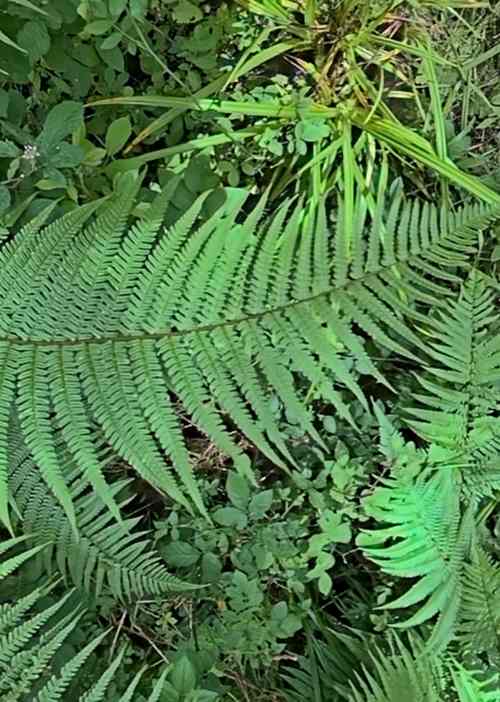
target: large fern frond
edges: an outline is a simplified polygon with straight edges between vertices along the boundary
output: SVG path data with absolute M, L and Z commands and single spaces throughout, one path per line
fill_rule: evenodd
M 487 493 L 500 486 L 500 472 L 497 465 L 500 452 L 500 430 L 498 384 L 500 377 L 500 334 L 492 329 L 497 309 L 496 292 L 488 279 L 474 269 L 463 286 L 457 299 L 449 300 L 444 308 L 430 318 L 427 326 L 429 339 L 428 351 L 433 363 L 417 378 L 424 391 L 413 395 L 418 404 L 408 409 L 409 424 L 417 433 L 428 441 L 448 449 L 469 488 L 480 494 Z
M 297 662 L 292 666 L 287 667 L 282 677 L 286 685 L 286 697 L 289 702 L 322 702 L 328 700 L 346 699 L 350 693 L 350 686 L 354 670 L 369 662 L 369 648 L 366 644 L 367 638 L 371 641 L 376 637 L 366 637 L 355 631 L 349 632 L 341 632 L 321 626 L 321 637 L 307 631 L 307 646 L 306 653 L 298 658 Z
M 73 610 L 70 615 L 59 616 L 70 594 L 48 605 L 35 609 L 50 590 L 46 586 L 33 591 L 13 604 L 3 604 L 0 613 L 0 684 L 1 698 L 10 702 L 22 702 L 36 690 L 39 702 L 54 702 L 63 699 L 62 695 L 81 667 L 103 639 L 104 634 L 96 638 L 83 649 L 72 663 L 72 676 L 65 676 L 65 666 L 61 671 L 59 684 L 55 684 L 55 676 L 47 675 L 54 656 L 80 621 L 81 613 Z M 13 572 L 24 562 L 29 560 L 40 547 L 3 559 L 0 568 L 0 581 L 9 573 Z M 13 539 L 1 545 L 4 553 L 18 546 L 19 539 Z
M 408 637 L 408 644 L 393 635 L 386 644 L 376 649 L 371 655 L 371 666 L 356 674 L 352 684 L 352 692 L 347 702 L 399 702 L 404 699 L 410 702 L 441 702 L 445 700 L 457 700 L 457 702 L 496 702 L 500 690 L 498 674 L 485 679 L 479 672 L 465 668 L 453 659 L 441 659 L 432 654 L 421 640 L 413 634 Z
M 157 489 L 189 507 L 204 508 L 176 412 L 178 402 L 196 425 L 228 455 L 241 473 L 250 474 L 249 461 L 225 424 L 225 415 L 277 466 L 289 460 L 286 444 L 268 407 L 274 392 L 306 431 L 320 443 L 309 408 L 294 385 L 292 370 L 301 372 L 347 420 L 353 421 L 344 395 L 347 390 L 366 405 L 357 377 L 347 369 L 346 354 L 362 362 L 367 373 L 386 383 L 364 348 L 367 337 L 407 357 L 426 347 L 404 320 L 405 313 L 415 315 L 413 301 L 441 305 L 475 245 L 478 230 L 496 216 L 491 207 L 476 204 L 451 213 L 426 203 L 407 201 L 397 187 L 372 210 L 362 190 L 350 190 L 339 201 L 335 233 L 330 232 L 324 207 L 315 218 L 302 218 L 302 206 L 282 208 L 269 220 L 263 200 L 245 217 L 240 191 L 230 191 L 226 205 L 206 222 L 198 223 L 203 196 L 168 230 L 161 225 L 169 194 L 160 195 L 141 220 L 127 229 L 128 216 L 139 182 L 130 174 L 123 179 L 115 197 L 100 205 L 77 208 L 54 222 L 46 210 L 0 248 L 0 517 L 9 526 L 7 487 L 6 431 L 13 403 L 20 418 L 23 434 L 41 473 L 76 529 L 76 510 L 54 445 L 53 418 L 63 435 L 68 449 L 101 499 L 118 516 L 116 501 L 107 485 L 96 444 L 95 423 L 113 449 Z
M 410 638 L 410 645 L 405 646 L 399 638 L 393 636 L 388 639 L 387 646 L 376 649 L 371 654 L 371 666 L 365 667 L 361 673 L 355 673 L 351 682 L 352 691 L 348 702 L 396 702 L 403 699 L 409 702 L 441 702 L 443 689 L 439 666 L 433 658 L 428 654 L 422 641 L 415 636 Z

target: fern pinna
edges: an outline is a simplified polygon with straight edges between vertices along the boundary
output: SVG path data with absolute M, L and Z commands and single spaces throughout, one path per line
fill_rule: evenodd
M 245 195 L 230 190 L 225 206 L 206 221 L 199 220 L 203 196 L 169 229 L 161 223 L 172 192 L 167 189 L 131 227 L 128 217 L 141 182 L 135 173 L 124 175 L 113 198 L 78 208 L 53 221 L 51 206 L 3 243 L 0 254 L 0 515 L 8 526 L 8 425 L 13 407 L 34 460 L 76 531 L 77 517 L 68 480 L 54 443 L 54 426 L 61 434 L 69 453 L 88 482 L 117 518 L 120 514 L 116 499 L 106 482 L 98 447 L 103 439 L 146 480 L 173 499 L 204 511 L 203 501 L 192 470 L 177 411 L 179 404 L 245 475 L 250 475 L 249 462 L 223 420 L 228 416 L 251 441 L 278 466 L 292 460 L 269 407 L 270 393 L 277 395 L 306 431 L 320 444 L 309 407 L 294 384 L 291 369 L 302 373 L 347 420 L 352 420 L 345 394 L 347 390 L 366 406 L 364 395 L 354 374 L 349 371 L 345 355 L 354 356 L 377 381 L 387 383 L 364 349 L 367 336 L 397 353 L 413 358 L 426 347 L 405 321 L 405 313 L 418 318 L 413 302 L 441 305 L 459 268 L 474 249 L 477 231 L 495 215 L 490 206 L 467 206 L 455 212 L 405 198 L 397 182 L 376 205 L 352 182 L 339 196 L 336 227 L 333 233 L 324 207 L 303 217 L 303 203 L 287 203 L 269 220 L 264 197 L 245 215 Z

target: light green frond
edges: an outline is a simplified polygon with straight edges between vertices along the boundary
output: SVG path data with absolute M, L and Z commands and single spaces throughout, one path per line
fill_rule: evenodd
M 96 682 L 89 691 L 80 696 L 78 702 L 103 702 L 106 691 L 113 679 L 123 659 L 125 649 L 123 648 Z
M 166 680 L 169 670 L 168 668 L 165 668 L 162 674 L 157 679 L 149 697 L 148 698 L 147 702 L 159 702 L 164 688 L 164 684 Z
M 451 668 L 451 673 L 458 696 L 459 702 L 497 702 L 499 696 L 500 686 L 500 682 L 498 674 L 484 680 L 482 676 L 459 665 L 456 665 Z
M 65 699 L 63 696 L 71 683 L 75 678 L 81 668 L 90 656 L 106 637 L 107 631 L 94 639 L 86 645 L 72 658 L 68 662 L 64 664 L 60 672 L 57 676 L 53 676 L 44 686 L 37 695 L 36 702 L 58 702 Z
M 62 654 L 66 640 L 79 625 L 83 609 L 72 602 L 68 613 L 64 614 L 65 606 L 75 594 L 71 591 L 55 600 L 53 586 L 47 585 L 34 590 L 17 602 L 3 604 L 0 609 L 0 698 L 9 702 L 65 702 L 69 701 L 68 690 L 72 690 L 71 700 L 76 699 L 75 686 L 80 690 L 88 689 L 78 695 L 79 702 L 101 702 L 114 678 L 123 659 L 125 649 L 121 650 L 93 683 L 78 682 L 78 675 L 90 656 L 94 654 L 110 631 L 105 631 L 97 635 L 72 657 L 66 655 L 62 666 L 55 659 Z M 34 557 L 39 549 L 24 551 L 9 557 L 9 551 L 17 550 L 23 539 L 17 538 L 2 542 L 0 550 L 3 556 L 0 567 L 0 581 L 23 563 Z M 131 682 L 120 697 L 121 702 L 132 702 L 141 676 L 140 672 Z M 168 668 L 154 682 L 149 702 L 158 702 Z
M 352 692 L 348 698 L 349 702 L 396 702 L 403 700 L 410 702 L 442 702 L 442 687 L 438 668 L 435 661 L 428 654 L 422 642 L 416 637 L 411 638 L 411 647 L 406 647 L 399 638 L 391 637 L 387 647 L 376 649 L 371 655 L 371 665 L 365 667 L 362 673 L 355 673 L 351 684 Z
M 431 644 L 439 649 L 448 643 L 454 631 L 460 602 L 462 566 L 472 528 L 470 510 L 461 516 L 458 485 L 454 482 L 450 468 L 442 467 L 438 472 L 432 473 L 425 471 L 416 477 L 410 477 L 404 474 L 384 479 L 383 484 L 364 500 L 365 511 L 381 526 L 370 530 L 363 530 L 357 541 L 366 557 L 381 567 L 384 572 L 399 578 L 419 578 L 407 592 L 382 608 L 388 609 L 402 609 L 418 607 L 414 614 L 400 623 L 393 625 L 398 628 L 411 628 L 437 616 Z

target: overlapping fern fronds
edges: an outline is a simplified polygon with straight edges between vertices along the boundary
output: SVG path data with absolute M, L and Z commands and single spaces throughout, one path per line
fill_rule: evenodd
M 104 631 L 88 643 L 73 657 L 66 656 L 63 666 L 55 665 L 55 658 L 81 622 L 84 608 L 72 606 L 68 614 L 64 610 L 73 594 L 70 590 L 63 598 L 46 597 L 51 593 L 51 585 L 47 584 L 33 590 L 13 603 L 8 602 L 0 606 L 0 698 L 6 702 L 25 702 L 29 699 L 39 702 L 61 702 L 69 699 L 68 692 L 75 702 L 101 702 L 121 663 L 125 652 L 124 648 L 115 655 L 109 666 L 86 685 L 82 685 L 79 677 L 85 665 L 98 648 L 109 632 Z M 43 545 L 29 550 L 18 551 L 25 537 L 4 541 L 0 547 L 0 582 L 43 550 Z M 158 702 L 169 670 L 165 669 L 154 683 L 148 702 Z M 130 702 L 144 671 L 137 674 L 116 702 Z M 81 693 L 83 687 L 88 688 Z
M 423 439 L 449 449 L 469 489 L 480 496 L 500 487 L 500 472 L 498 466 L 500 451 L 500 431 L 498 383 L 500 379 L 500 335 L 492 326 L 496 319 L 497 308 L 496 291 L 490 281 L 478 271 L 473 270 L 464 285 L 458 298 L 447 302 L 445 307 L 429 318 L 428 323 L 430 366 L 417 378 L 423 391 L 412 396 L 417 405 L 408 409 L 409 424 Z
M 30 535 L 28 543 L 46 546 L 39 555 L 49 575 L 54 569 L 68 582 L 98 597 L 105 587 L 115 596 L 123 600 L 173 591 L 185 591 L 191 589 L 190 585 L 169 574 L 159 555 L 143 531 L 137 531 L 141 517 L 125 518 L 117 524 L 112 515 L 99 498 L 89 490 L 86 482 L 65 454 L 63 445 L 56 444 L 57 455 L 65 469 L 64 473 L 74 506 L 78 530 L 78 540 L 63 508 L 49 491 L 20 434 L 18 426 L 14 424 L 10 431 L 11 458 L 9 468 L 9 487 L 12 498 L 22 519 L 24 532 Z M 110 484 L 110 491 L 122 512 L 129 500 L 120 496 L 127 483 L 126 479 Z
M 463 584 L 463 593 L 461 607 L 461 619 L 458 632 L 460 640 L 463 646 L 474 654 L 485 652 L 498 664 L 500 660 L 500 565 L 480 547 L 474 549 L 472 561 L 465 565 Z
M 226 427 L 225 415 L 278 466 L 291 459 L 268 403 L 273 392 L 313 438 L 320 443 L 309 409 L 295 386 L 291 370 L 303 374 L 347 420 L 351 420 L 346 391 L 367 404 L 355 375 L 349 371 L 345 354 L 361 361 L 368 374 L 386 382 L 364 349 L 366 337 L 412 359 L 426 347 L 405 321 L 405 314 L 415 315 L 413 301 L 441 305 L 476 242 L 477 232 L 496 215 L 490 206 L 470 205 L 452 213 L 423 202 L 406 200 L 399 187 L 393 188 L 372 207 L 361 190 L 348 180 L 340 195 L 334 232 L 322 207 L 315 217 L 303 217 L 303 203 L 286 205 L 270 218 L 263 199 L 246 215 L 240 191 L 232 191 L 224 208 L 203 223 L 198 220 L 203 196 L 168 231 L 161 225 L 169 194 L 161 194 L 143 217 L 130 227 L 127 219 L 140 183 L 131 175 L 123 178 L 113 199 L 81 207 L 52 222 L 49 207 L 0 248 L 0 517 L 9 526 L 7 483 L 8 457 L 7 429 L 13 406 L 19 417 L 24 438 L 42 475 L 76 530 L 77 516 L 66 474 L 54 445 L 54 424 L 88 483 L 118 518 L 116 498 L 107 484 L 98 448 L 103 440 L 159 490 L 185 505 L 204 511 L 203 500 L 193 474 L 176 409 L 179 403 L 200 429 L 233 460 L 238 471 L 249 474 L 249 461 Z
M 407 634 L 404 639 L 393 632 L 369 644 L 359 636 L 347 636 L 329 633 L 324 642 L 314 639 L 307 656 L 300 659 L 300 668 L 289 667 L 284 678 L 286 699 L 290 702 L 327 702 L 331 700 L 349 702 L 442 702 L 449 699 L 459 702 L 494 702 L 498 699 L 499 681 L 498 676 L 466 668 L 451 657 L 437 656 L 428 649 L 423 639 L 414 632 Z M 351 663 L 350 670 L 344 669 L 343 661 L 349 659 Z M 342 639 L 348 644 L 347 652 L 342 650 Z

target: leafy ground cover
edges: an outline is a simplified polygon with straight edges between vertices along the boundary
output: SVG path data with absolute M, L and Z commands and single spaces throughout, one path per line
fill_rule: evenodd
M 201 2 L 196 0 L 0 0 L 0 382 L 0 510 L 4 526 L 0 578 L 0 690 L 8 702 L 35 700 L 327 702 L 493 701 L 499 698 L 500 569 L 498 539 L 499 372 L 498 265 L 500 258 L 499 63 L 500 4 L 469 1 L 255 0 Z M 162 385 L 152 348 L 142 349 L 153 379 L 168 398 L 169 412 L 154 424 L 154 392 L 140 405 L 133 404 L 147 389 L 133 348 L 113 357 L 105 355 L 128 282 L 139 280 L 113 332 L 136 338 L 143 327 L 161 337 L 145 310 L 181 336 L 186 319 L 198 323 L 192 346 L 206 388 L 194 402 L 196 376 L 181 339 L 176 358 L 160 355 L 170 377 Z M 96 378 L 115 362 L 125 391 L 96 397 L 85 361 L 62 348 L 71 326 L 69 345 L 103 344 Z M 174 470 L 188 456 L 195 479 L 187 488 L 189 500 L 155 475 L 156 459 L 174 453 Z M 218 217 L 241 235 L 241 248 L 218 249 L 208 235 Z M 232 326 L 214 339 L 200 340 L 218 303 Z M 259 343 L 233 322 L 238 311 L 250 324 L 261 312 L 256 300 L 267 308 Z M 189 234 L 178 258 L 160 248 L 159 219 L 173 238 Z M 241 339 L 250 355 L 246 374 L 229 351 Z M 135 239 L 112 227 L 129 205 Z M 105 408 L 127 406 L 135 422 L 121 426 Z M 75 367 L 66 395 L 56 369 Z M 82 228 L 97 211 L 96 242 Z M 335 297 L 313 307 L 332 278 Z M 295 305 L 314 300 L 302 318 L 287 309 Z M 33 248 L 24 249 L 17 232 L 32 237 Z M 111 492 L 104 491 L 95 465 L 101 466 Z M 154 277 L 162 254 L 172 265 Z M 251 219 L 258 210 L 266 225 Z

